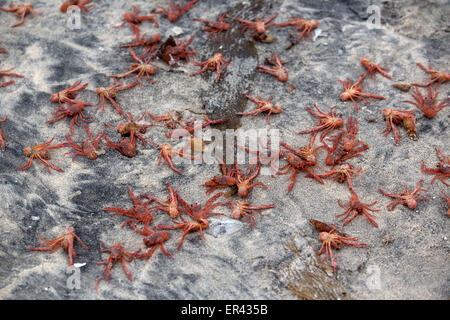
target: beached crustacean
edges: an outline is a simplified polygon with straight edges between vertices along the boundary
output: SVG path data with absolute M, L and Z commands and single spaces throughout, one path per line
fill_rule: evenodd
M 169 192 L 169 195 L 166 202 L 165 202 L 147 194 L 143 194 L 140 196 L 156 202 L 160 205 L 150 208 L 155 211 L 156 211 L 160 210 L 166 212 L 173 219 L 175 219 L 179 217 L 183 220 L 183 219 L 180 214 L 178 199 L 180 199 L 180 197 L 177 191 L 172 188 L 168 182 L 167 184 L 167 188 Z
M 73 266 L 73 259 L 76 255 L 74 248 L 74 239 L 78 240 L 83 247 L 87 250 L 88 248 L 75 233 L 74 229 L 71 225 L 65 229 L 65 233 L 53 239 L 39 238 L 43 242 L 39 244 L 41 247 L 33 248 L 27 248 L 27 250 L 36 251 L 51 251 L 50 254 L 54 253 L 60 248 L 68 252 L 68 262 L 69 266 Z
M 9 72 L 15 69 L 13 66 L 12 68 L 5 70 L 0 70 L 0 77 L 7 77 L 5 76 L 11 77 L 24 78 L 24 76 L 16 73 Z M 15 83 L 14 79 L 10 81 L 5 82 L 1 83 L 0 81 L 0 87 L 6 87 Z
M 428 191 L 421 188 L 424 180 L 423 179 L 418 182 L 415 188 L 411 192 L 408 187 L 399 195 L 395 194 L 391 194 L 381 189 L 377 189 L 380 193 L 386 196 L 397 199 L 388 204 L 387 209 L 390 211 L 394 210 L 397 205 L 402 204 L 406 206 L 411 209 L 416 209 L 418 200 L 423 199 L 427 201 L 431 201 L 425 196 L 419 194 L 422 191 Z
M 136 156 L 136 141 L 134 136 L 127 137 L 122 139 L 120 139 L 119 143 L 116 143 L 110 140 L 106 133 L 104 137 L 106 142 L 104 144 L 107 148 L 114 149 L 118 151 L 122 154 L 130 158 Z
M 299 36 L 297 37 L 296 41 L 300 41 L 304 36 L 309 37 L 311 40 L 310 32 L 318 27 L 319 23 L 317 20 L 313 19 L 309 20 L 298 17 L 289 17 L 291 21 L 282 23 L 275 23 L 274 25 L 278 27 L 295 27 L 295 29 L 300 31 L 301 32 Z
M 425 87 L 430 85 L 433 83 L 437 82 L 438 86 L 439 85 L 445 82 L 450 81 L 450 73 L 448 72 L 440 72 L 432 69 L 430 64 L 428 69 L 422 65 L 423 64 L 417 63 L 418 66 L 426 72 L 430 74 L 431 79 L 429 82 L 421 84 L 415 83 L 411 85 L 416 86 Z
M 383 71 L 387 71 L 391 70 L 388 68 L 384 68 L 377 65 L 366 58 L 362 57 L 364 58 L 361 58 L 361 62 L 366 69 L 368 70 L 367 72 L 370 76 L 372 78 L 374 73 L 378 72 L 384 76 L 385 77 L 392 80 L 392 77 L 388 74 Z
M 128 191 L 133 203 L 133 208 L 129 209 L 125 209 L 116 207 L 106 207 L 102 209 L 109 212 L 113 212 L 113 216 L 114 215 L 126 216 L 130 218 L 122 224 L 122 228 L 133 223 L 134 222 L 138 222 L 143 224 L 145 229 L 151 224 L 153 220 L 153 216 L 149 207 L 147 206 L 154 200 L 150 200 L 143 202 L 141 198 L 137 199 L 129 186 Z
M 74 6 L 78 7 L 83 14 L 85 14 L 89 12 L 89 9 L 95 6 L 95 4 L 87 5 L 89 3 L 93 1 L 91 0 L 68 0 L 70 1 L 66 1 L 61 5 L 60 10 L 61 12 L 66 13 L 69 7 Z
M 143 16 L 139 16 L 140 10 L 140 6 L 132 6 L 132 12 L 128 12 L 124 14 L 124 20 L 120 25 L 114 26 L 112 27 L 114 28 L 118 28 L 122 27 L 125 23 L 129 23 L 135 35 L 137 40 L 140 38 L 140 30 L 138 26 L 136 26 L 144 21 L 150 20 L 159 28 L 159 24 L 155 17 L 151 15 Z
M 33 146 L 33 147 L 27 145 L 24 149 L 24 155 L 30 158 L 24 166 L 17 168 L 17 170 L 25 170 L 31 167 L 34 159 L 38 159 L 45 166 L 50 174 L 50 168 L 60 172 L 64 172 L 62 169 L 56 166 L 47 160 L 51 159 L 49 150 L 64 147 L 67 145 L 65 143 L 61 143 L 56 145 L 50 145 L 54 139 L 53 137 L 52 139 L 48 141 L 43 144 Z
M 78 91 L 81 91 L 85 89 L 88 85 L 88 83 L 81 85 L 81 80 L 77 82 L 76 82 L 71 86 L 70 87 L 60 91 L 56 93 L 51 94 L 50 99 L 50 101 L 54 103 L 58 103 L 60 106 L 60 108 L 63 108 L 63 104 L 66 103 L 70 105 L 72 104 L 76 104 L 76 103 L 80 104 L 91 105 L 75 99 L 80 92 Z
M 244 217 L 248 222 L 251 228 L 256 227 L 256 223 L 255 219 L 253 215 L 251 215 L 255 213 L 263 216 L 260 212 L 260 210 L 270 209 L 275 207 L 274 204 L 255 206 L 250 205 L 250 200 L 237 200 L 235 204 L 227 195 L 223 195 L 230 201 L 230 203 L 232 210 L 231 218 L 238 220 Z
M 218 41 L 218 37 L 221 32 L 227 31 L 231 28 L 230 24 L 225 21 L 225 14 L 221 14 L 218 18 L 218 20 L 216 21 L 212 21 L 204 19 L 198 18 L 193 19 L 201 22 L 205 25 L 202 29 L 202 36 L 204 33 L 208 33 L 207 39 L 208 38 L 209 39 L 213 34 Z
M 162 10 L 155 11 L 152 13 L 157 14 L 161 14 L 166 15 L 169 21 L 174 22 L 192 8 L 196 2 L 200 1 L 198 0 L 192 0 L 181 6 L 177 3 L 171 0 L 169 0 L 168 3 L 168 9 L 165 8 L 159 5 L 156 6 Z
M 323 180 L 314 172 L 314 168 L 316 160 L 315 156 L 309 152 L 309 156 L 305 161 L 305 155 L 302 154 L 301 149 L 298 150 L 284 143 L 279 143 L 290 152 L 285 153 L 285 157 L 287 164 L 280 168 L 277 174 L 280 175 L 288 174 L 292 169 L 291 177 L 289 178 L 291 181 L 287 192 L 291 191 L 295 183 L 296 179 L 296 173 L 300 171 L 305 171 L 309 174 L 307 176 L 313 178 L 320 183 L 324 184 Z
M 38 14 L 42 14 L 42 12 L 35 11 L 32 4 L 31 3 L 22 5 L 14 6 L 12 2 L 11 2 L 9 6 L 9 8 L 1 7 L 0 6 L 0 10 L 8 12 L 15 12 L 16 15 L 20 18 L 19 22 L 11 26 L 13 28 L 18 26 L 22 24 L 24 21 L 25 16 L 29 13 Z
M 81 126 L 78 120 L 84 122 L 89 123 L 93 117 L 91 116 L 87 116 L 82 112 L 86 106 L 92 106 L 92 104 L 78 101 L 74 103 L 70 103 L 67 107 L 61 107 L 53 113 L 54 117 L 44 123 L 51 123 L 56 122 L 63 119 L 67 117 L 72 117 L 70 124 L 70 132 L 73 136 L 74 132 L 74 124 L 79 127 Z
M 74 153 L 72 160 L 73 162 L 77 156 L 86 156 L 89 160 L 96 160 L 101 151 L 99 147 L 100 142 L 104 138 L 105 134 L 103 131 L 96 134 L 93 139 L 91 132 L 86 124 L 84 127 L 88 137 L 88 139 L 84 140 L 80 145 L 74 142 L 70 135 L 68 133 L 66 136 L 67 143 L 66 144 L 67 147 L 70 147 L 74 150 L 67 152 L 63 155 Z
M 415 123 L 414 110 L 410 111 L 402 110 L 396 110 L 389 108 L 384 108 L 382 112 L 383 116 L 386 121 L 386 128 L 380 133 L 386 133 L 383 135 L 387 136 L 392 129 L 394 136 L 395 145 L 399 145 L 400 141 L 398 129 L 397 129 L 396 125 L 401 124 L 407 129 L 410 139 L 417 140 L 417 133 Z
M 122 79 L 118 81 L 113 83 L 113 85 L 108 87 L 101 87 L 97 88 L 96 92 L 99 96 L 100 100 L 99 101 L 99 105 L 98 109 L 101 109 L 103 111 L 106 105 L 106 99 L 108 99 L 117 111 L 122 115 L 126 117 L 127 116 L 120 106 L 119 106 L 115 100 L 117 96 L 118 92 L 136 86 L 139 82 L 135 82 L 124 86 L 120 86 Z
M 432 85 L 429 85 L 428 90 L 428 95 L 424 98 L 418 88 L 414 86 L 414 93 L 411 94 L 415 101 L 406 100 L 402 102 L 408 103 L 414 105 L 422 111 L 427 118 L 432 118 L 441 110 L 446 107 L 450 106 L 450 98 L 445 99 L 439 104 L 437 104 L 437 96 L 440 94 L 437 90 L 438 86 L 437 84 L 433 93 Z
M 448 209 L 447 212 L 447 216 L 450 217 L 450 197 L 446 194 L 444 192 L 440 192 L 442 193 L 442 197 L 445 201 L 446 199 Z
M 2 151 L 5 151 L 5 146 L 6 140 L 3 132 L 0 127 L 0 144 Z M 5 122 L 7 120 L 7 116 L 5 116 L 5 118 L 1 120 L 0 121 L 1 122 Z
M 139 249 L 133 253 L 126 251 L 123 246 L 119 243 L 114 244 L 110 249 L 104 249 L 102 243 L 100 243 L 100 248 L 101 252 L 111 252 L 108 258 L 105 262 L 95 263 L 98 265 L 106 265 L 106 266 L 103 272 L 106 274 L 106 280 L 108 283 L 110 276 L 110 272 L 114 263 L 121 262 L 122 267 L 129 280 L 133 281 L 132 275 L 125 263 L 125 262 L 132 262 L 137 256 L 141 249 Z M 99 277 L 97 280 L 95 286 L 97 293 L 100 294 L 98 286 L 100 282 L 103 278 Z
M 256 70 L 263 73 L 267 73 L 275 77 L 281 82 L 286 82 L 288 79 L 288 71 L 283 67 L 283 63 L 275 52 L 273 52 L 273 56 L 274 58 L 272 63 L 272 60 L 267 60 L 267 61 L 274 66 L 271 68 L 266 66 L 260 65 L 256 66 L 260 69 Z
M 341 101 L 345 101 L 349 100 L 353 101 L 355 107 L 357 113 L 358 111 L 358 105 L 355 99 L 359 98 L 366 102 L 367 104 L 371 104 L 366 98 L 380 99 L 383 100 L 387 98 L 377 95 L 364 92 L 361 83 L 364 79 L 368 73 L 363 73 L 360 77 L 353 85 L 351 81 L 348 77 L 346 80 L 347 81 L 337 80 L 344 85 L 344 92 L 341 93 L 340 97 Z
M 189 38 L 176 40 L 170 35 L 164 43 L 160 45 L 155 55 L 160 58 L 170 66 L 173 67 L 179 67 L 178 61 L 179 62 L 189 63 L 191 58 L 195 57 L 196 53 L 194 49 L 190 45 L 196 35 L 192 34 Z
M 149 58 L 145 58 L 145 52 L 139 59 L 136 55 L 133 49 L 129 46 L 130 53 L 132 57 L 137 63 L 131 63 L 129 71 L 122 74 L 112 75 L 109 77 L 118 78 L 123 78 L 133 73 L 137 73 L 136 79 L 142 88 L 142 83 L 141 78 L 145 76 L 148 82 L 153 84 L 157 83 L 149 78 L 156 73 L 156 69 L 151 63 L 154 58 L 153 54 Z
M 174 166 L 172 159 L 173 156 L 176 155 L 186 158 L 192 159 L 196 159 L 198 158 L 193 155 L 184 153 L 181 150 L 175 149 L 167 143 L 165 143 L 158 146 L 158 150 L 160 150 L 159 160 L 158 161 L 158 165 L 162 164 L 161 163 L 162 158 L 164 158 L 163 164 L 168 163 L 169 167 L 178 174 L 183 175 L 183 173 Z
M 170 239 L 170 232 L 163 230 L 158 230 L 154 226 L 153 231 L 147 228 L 141 230 L 136 228 L 133 224 L 129 225 L 137 232 L 146 237 L 143 239 L 144 245 L 150 249 L 146 253 L 137 255 L 137 258 L 141 259 L 145 259 L 149 260 L 155 251 L 159 248 L 164 254 L 170 258 L 174 258 L 170 253 L 165 250 L 164 243 Z
M 213 57 L 203 62 L 199 62 L 193 61 L 194 65 L 201 67 L 201 69 L 191 74 L 190 75 L 190 76 L 194 76 L 208 70 L 215 70 L 217 71 L 216 82 L 218 82 L 219 81 L 221 72 L 225 66 L 229 65 L 230 63 L 229 64 L 230 59 L 224 59 L 221 53 L 216 53 Z
M 333 179 L 340 183 L 348 182 L 347 183 L 348 187 L 351 192 L 355 194 L 355 190 L 354 190 L 351 182 L 354 178 L 350 175 L 359 175 L 364 172 L 362 172 L 362 170 L 361 166 L 357 171 L 353 169 L 353 166 L 347 163 L 343 163 L 338 167 L 336 168 L 333 166 L 332 170 L 326 171 L 322 174 L 318 174 L 317 176 L 324 179 Z
M 260 95 L 257 99 L 247 94 L 244 95 L 250 100 L 257 104 L 257 106 L 254 110 L 247 112 L 238 113 L 236 114 L 242 116 L 246 116 L 250 115 L 252 116 L 265 112 L 267 113 L 266 117 L 266 121 L 270 126 L 270 115 L 273 114 L 277 114 L 281 113 L 282 109 L 281 105 L 272 103 L 271 100 L 274 97 L 269 97 L 269 99 L 267 100 L 263 100 Z
M 339 235 L 335 234 L 336 230 L 336 226 L 332 224 L 333 229 L 328 232 L 324 231 L 319 233 L 319 240 L 322 241 L 322 245 L 318 253 L 320 255 L 325 252 L 326 255 L 322 262 L 323 262 L 330 256 L 333 269 L 336 271 L 337 267 L 335 261 L 333 249 L 341 249 L 344 245 L 356 247 L 361 248 L 368 248 L 367 244 L 357 243 L 358 238 L 350 237 L 346 237 Z
M 151 140 L 143 135 L 147 132 L 147 128 L 153 125 L 152 123 L 142 122 L 143 119 L 147 113 L 145 112 L 136 120 L 134 120 L 134 116 L 129 112 L 127 116 L 128 122 L 124 123 L 120 122 L 117 127 L 117 131 L 123 136 L 129 135 L 132 141 L 136 139 L 140 141 L 145 148 L 147 142 L 155 146 L 158 146 Z
M 439 163 L 437 164 L 436 165 L 436 169 L 428 168 L 425 165 L 424 161 L 422 159 L 421 164 L 422 168 L 422 172 L 429 174 L 435 175 L 436 176 L 432 179 L 431 184 L 433 184 L 438 178 L 445 186 L 450 186 L 445 180 L 449 178 L 450 176 L 450 157 L 446 156 L 444 156 L 438 147 L 435 147 L 436 152 L 439 159 Z
M 374 220 L 374 215 L 367 211 L 377 212 L 382 211 L 377 209 L 371 209 L 370 207 L 376 204 L 378 202 L 376 201 L 370 204 L 361 202 L 357 194 L 353 192 L 348 203 L 342 204 L 339 199 L 338 202 L 339 206 L 347 210 L 343 213 L 335 216 L 338 217 L 344 216 L 340 221 L 346 220 L 343 226 L 345 226 L 352 221 L 355 217 L 359 215 L 363 215 L 378 229 L 378 224 Z M 350 213 L 352 215 L 349 217 Z
M 242 32 L 244 32 L 248 29 L 250 30 L 250 34 L 252 35 L 256 32 L 260 35 L 264 34 L 269 27 L 276 24 L 270 22 L 278 16 L 278 13 L 275 13 L 266 19 L 262 18 L 257 18 L 252 21 L 234 17 L 233 19 L 241 23 L 242 28 Z
M 320 140 L 321 141 L 333 130 L 341 127 L 344 123 L 343 119 L 339 117 L 334 114 L 334 110 L 336 106 L 331 107 L 329 112 L 327 114 L 323 112 L 314 104 L 314 106 L 318 113 L 314 112 L 309 106 L 305 106 L 305 110 L 315 117 L 319 119 L 316 127 L 298 132 L 300 134 L 311 133 L 321 131 Z

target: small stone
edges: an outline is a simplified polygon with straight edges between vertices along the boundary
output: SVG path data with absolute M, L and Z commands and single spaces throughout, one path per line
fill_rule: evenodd
M 408 92 L 410 90 L 411 86 L 410 84 L 406 83 L 397 83 L 392 85 L 393 87 L 405 92 Z
M 228 219 L 219 219 L 211 218 L 210 221 L 209 229 L 210 229 L 209 233 L 215 237 L 220 237 L 234 233 L 238 231 L 243 228 L 243 223 L 238 220 L 232 219 L 226 218 Z
M 86 265 L 86 263 L 74 263 L 74 267 L 78 268 L 82 267 Z
M 173 34 L 177 36 L 184 33 L 184 30 L 182 28 L 178 27 L 174 27 L 173 29 L 172 27 L 171 34 Z
M 393 242 L 393 238 L 392 236 L 388 234 L 389 235 L 385 235 L 382 240 L 382 242 L 381 240 L 382 244 L 387 245 L 385 244 L 389 244 Z
M 317 38 L 321 35 L 322 31 L 321 29 L 315 29 L 315 33 L 313 39 L 314 43 L 315 42 Z

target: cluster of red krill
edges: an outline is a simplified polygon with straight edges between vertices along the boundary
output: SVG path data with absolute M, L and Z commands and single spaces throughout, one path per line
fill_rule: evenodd
M 149 259 L 158 247 L 168 258 L 173 258 L 163 245 L 170 237 L 169 230 L 179 229 L 183 231 L 177 249 L 181 246 L 186 235 L 197 231 L 204 239 L 203 230 L 209 227 L 208 216 L 224 214 L 212 212 L 217 207 L 230 206 L 232 219 L 246 219 L 252 228 L 257 225 L 253 214 L 262 215 L 260 210 L 274 208 L 274 204 L 262 205 L 253 205 L 246 199 L 253 188 L 259 186 L 268 189 L 262 182 L 254 182 L 260 171 L 261 163 L 269 163 L 273 170 L 271 176 L 291 173 L 288 193 L 293 189 L 298 171 L 306 171 L 306 176 L 324 184 L 323 179 L 333 179 L 340 183 L 346 183 L 351 194 L 348 203 L 337 202 L 345 211 L 337 215 L 346 225 L 359 215 L 363 215 L 378 229 L 373 212 L 381 211 L 371 207 L 377 203 L 362 203 L 352 184 L 354 177 L 363 173 L 362 168 L 356 169 L 345 161 L 361 155 L 370 146 L 357 138 L 358 119 L 349 115 L 343 131 L 344 120 L 335 114 L 335 105 L 326 114 L 315 105 L 313 109 L 305 106 L 306 111 L 318 119 L 316 127 L 300 131 L 299 134 L 310 134 L 309 144 L 298 149 L 282 142 L 283 149 L 275 153 L 266 145 L 261 146 L 266 152 L 244 149 L 257 156 L 244 172 L 237 163 L 230 165 L 221 164 L 222 173 L 203 183 L 208 195 L 217 189 L 236 188 L 239 199 L 234 201 L 225 192 L 218 192 L 203 204 L 187 202 L 167 183 L 168 196 L 165 201 L 144 193 L 136 197 L 130 187 L 128 191 L 134 206 L 130 209 L 108 207 L 103 210 L 127 217 L 121 228 L 127 226 L 144 237 L 143 242 L 148 249 L 147 253 L 129 252 L 118 242 L 107 250 L 100 245 L 101 252 L 110 252 L 107 261 L 97 264 L 106 266 L 104 271 L 108 281 L 113 264 L 120 261 L 125 272 L 131 281 L 132 276 L 125 263 L 137 258 Z M 118 143 L 112 141 L 103 131 L 93 135 L 85 124 L 87 139 L 79 143 L 73 141 L 74 125 L 80 127 L 80 122 L 90 123 L 94 117 L 84 115 L 84 108 L 93 105 L 76 98 L 89 83 L 82 84 L 80 80 L 68 88 L 50 96 L 50 100 L 59 106 L 48 123 L 59 121 L 65 118 L 71 118 L 66 141 L 52 146 L 53 140 L 32 147 L 26 146 L 23 152 L 30 160 L 18 170 L 30 168 L 34 159 L 41 161 L 50 173 L 50 168 L 62 172 L 60 168 L 50 162 L 50 150 L 65 147 L 73 148 L 66 154 L 74 154 L 73 161 L 78 156 L 85 156 L 94 161 L 101 152 L 100 143 L 105 139 L 104 146 L 118 151 L 130 158 L 136 156 L 136 140 L 145 147 L 148 143 L 160 150 L 158 166 L 162 159 L 178 174 L 183 173 L 173 165 L 172 157 L 176 155 L 193 159 L 198 158 L 174 148 L 168 143 L 159 145 L 144 135 L 150 126 L 162 126 L 168 129 L 166 137 L 171 138 L 175 129 L 182 129 L 190 135 L 192 145 L 196 145 L 195 131 L 210 125 L 222 123 L 229 119 L 212 120 L 203 115 L 205 122 L 199 126 L 193 121 L 184 119 L 181 111 L 171 110 L 167 115 L 155 115 L 145 111 L 136 121 L 132 114 L 123 110 L 116 101 L 119 92 L 142 84 L 144 76 L 150 84 L 156 83 L 150 77 L 157 73 L 152 61 L 157 58 L 176 68 L 181 63 L 187 64 L 191 61 L 201 69 L 189 75 L 194 76 L 208 70 L 217 70 L 216 83 L 220 80 L 221 71 L 231 62 L 218 53 L 204 62 L 198 62 L 195 58 L 196 53 L 190 45 L 195 35 L 183 40 L 176 40 L 171 36 L 161 44 L 159 33 L 149 37 L 142 36 L 138 25 L 145 21 L 150 21 L 159 27 L 154 14 L 163 14 L 173 23 L 200 0 L 189 1 L 182 6 L 170 0 L 167 8 L 161 7 L 147 15 L 140 15 L 140 6 L 134 6 L 132 11 L 124 14 L 122 23 L 114 28 L 129 24 L 135 36 L 133 42 L 119 46 L 128 49 L 133 60 L 127 72 L 109 76 L 115 79 L 113 85 L 97 88 L 100 107 L 103 111 L 108 102 L 127 120 L 118 124 L 117 131 L 123 136 Z M 250 35 L 254 40 L 267 43 L 275 40 L 265 31 L 270 27 L 292 27 L 301 32 L 287 49 L 291 47 L 318 26 L 318 21 L 295 17 L 284 23 L 271 22 L 277 17 L 276 13 L 266 19 L 258 18 L 250 21 L 221 14 L 216 21 L 194 19 L 204 24 L 203 31 L 218 39 L 220 33 L 231 29 L 228 19 L 240 22 L 243 27 L 242 31 L 250 30 Z M 450 79 L 450 74 L 417 65 L 431 75 L 431 80 L 423 84 L 406 84 L 414 87 L 413 101 L 404 101 L 417 106 L 429 119 L 448 104 L 448 98 L 437 105 L 438 86 Z M 358 113 L 357 98 L 371 104 L 367 99 L 386 99 L 381 96 L 364 92 L 361 84 L 368 76 L 378 72 L 388 79 L 393 78 L 384 71 L 390 71 L 362 57 L 361 62 L 367 70 L 353 85 L 350 79 L 343 80 L 344 92 L 339 96 L 342 101 L 352 100 Z M 315 220 L 310 220 L 320 233 L 319 238 L 322 243 L 319 254 L 326 253 L 325 259 L 330 255 L 333 268 L 336 269 L 333 250 L 343 246 L 368 247 L 325 223 Z M 408 130 L 410 137 L 417 138 L 413 111 L 404 111 L 385 108 L 382 113 L 386 120 L 386 135 L 393 129 L 396 145 L 400 143 L 396 125 L 401 124 Z M 54 239 L 42 239 L 41 247 L 32 250 L 55 252 L 60 247 L 68 252 L 70 266 L 76 256 L 73 246 L 76 238 L 86 250 L 86 246 L 76 235 L 73 227 L 68 227 L 64 234 Z M 399 203 L 415 209 L 420 198 L 428 199 L 421 194 L 423 179 L 411 192 L 408 188 L 398 195 L 379 190 L 382 194 L 396 199 L 387 206 L 392 211 Z M 281 113 L 282 107 L 260 97 L 256 98 L 246 94 L 247 98 L 258 105 L 253 111 L 236 114 L 241 116 L 267 113 L 266 120 L 270 125 L 270 115 Z M 431 183 L 439 179 L 447 186 L 446 180 L 450 175 L 450 160 L 436 148 L 439 159 L 436 169 L 427 168 L 422 160 L 422 172 L 435 175 Z M 273 51 L 273 58 L 265 59 L 272 67 L 258 65 L 258 71 L 268 73 L 282 82 L 287 82 L 288 73 L 278 55 Z M 15 6 L 11 4 L 9 8 L 0 8 L 4 11 L 14 12 L 22 19 L 12 28 L 22 24 L 26 13 L 40 13 L 33 10 L 31 4 Z M 75 1 L 66 1 L 59 10 L 66 12 L 71 5 L 79 7 L 82 13 L 87 13 L 93 5 L 86 5 L 93 0 Z M 172 221 L 171 225 L 161 224 L 152 227 L 154 213 L 167 213 Z M 323 148 L 327 153 L 325 165 L 332 167 L 329 171 L 321 168 L 317 162 L 317 152 Z M 122 80 L 132 74 L 137 74 L 134 82 L 122 86 Z M 0 76 L 24 77 L 9 71 L 0 71 Z M 428 94 L 424 99 L 417 87 L 428 86 Z M 287 163 L 278 170 L 275 164 L 280 157 Z M 1 148 L 5 151 L 5 137 L 0 129 Z M 0 84 L 3 88 L 15 82 L 10 81 Z M 315 143 L 318 134 L 321 145 L 316 148 Z M 136 54 L 137 48 L 142 48 L 142 55 Z M 226 202 L 215 202 L 223 196 Z M 0 53 L 7 53 L 6 48 L 0 48 Z M 450 205 L 450 198 L 443 194 Z M 143 121 L 147 115 L 151 121 Z M 101 278 L 96 283 L 96 290 Z

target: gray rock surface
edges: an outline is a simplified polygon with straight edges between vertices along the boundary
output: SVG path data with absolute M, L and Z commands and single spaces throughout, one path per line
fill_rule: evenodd
M 110 282 L 100 282 L 101 297 L 94 290 L 95 280 L 102 275 L 103 266 L 94 264 L 108 258 L 98 250 L 100 241 L 108 247 L 119 241 L 130 251 L 145 249 L 141 237 L 128 228 L 120 229 L 124 220 L 103 210 L 107 206 L 131 208 L 128 187 L 137 195 L 145 192 L 166 199 L 166 183 L 170 183 L 189 202 L 205 202 L 208 197 L 200 185 L 219 173 L 217 165 L 177 164 L 185 175 L 179 176 L 166 166 L 157 166 L 158 150 L 138 145 L 138 155 L 131 160 L 110 149 L 93 162 L 81 156 L 72 163 L 64 148 L 52 151 L 52 162 L 65 171 L 48 173 L 37 161 L 28 171 L 17 171 L 27 160 L 23 154 L 23 147 L 45 142 L 55 136 L 55 142 L 62 142 L 68 130 L 68 119 L 47 125 L 55 106 L 49 99 L 50 95 L 81 80 L 90 84 L 79 96 L 84 101 L 97 102 L 96 87 L 112 84 L 108 76 L 127 71 L 131 61 L 128 51 L 118 46 L 130 42 L 133 36 L 129 26 L 113 29 L 134 4 L 139 4 L 145 15 L 157 4 L 166 6 L 166 1 L 94 1 L 95 7 L 82 18 L 79 31 L 66 28 L 68 16 L 58 11 L 62 1 L 33 1 L 34 8 L 44 14 L 27 16 L 22 27 L 10 28 L 18 19 L 12 14 L 0 12 L 0 38 L 10 54 L 0 54 L 2 70 L 13 66 L 26 77 L 5 88 L 0 88 L 0 118 L 8 114 L 8 121 L 0 124 L 7 140 L 6 150 L 0 153 L 0 299 L 247 299 L 347 298 L 362 299 L 446 299 L 450 298 L 449 273 L 449 251 L 447 206 L 440 193 L 449 191 L 440 181 L 430 185 L 432 177 L 421 172 L 420 160 L 432 167 L 438 162 L 433 148 L 438 147 L 449 156 L 449 109 L 444 109 L 431 120 L 416 112 L 419 141 L 410 140 L 404 130 L 400 129 L 401 146 L 395 146 L 392 135 L 385 137 L 379 133 L 386 127 L 380 111 L 386 106 L 412 111 L 412 106 L 402 102 L 411 96 L 392 87 L 392 83 L 422 81 L 430 77 L 414 63 L 431 64 L 436 70 L 449 71 L 449 1 L 295 1 L 200 1 L 174 24 L 159 16 L 160 28 L 149 22 L 141 24 L 141 32 L 148 34 L 160 33 L 163 40 L 172 33 L 181 39 L 196 34 L 192 46 L 201 62 L 220 50 L 233 61 L 216 84 L 213 71 L 194 77 L 187 75 L 199 69 L 190 63 L 174 71 L 159 65 L 154 85 L 144 81 L 143 86 L 120 92 L 117 103 L 137 117 L 146 109 L 156 115 L 173 109 L 189 108 L 195 112 L 210 114 L 212 118 L 232 116 L 228 128 L 263 128 L 267 126 L 264 115 L 240 118 L 232 115 L 254 107 L 241 94 L 247 92 L 254 96 L 271 97 L 283 106 L 282 114 L 271 116 L 271 128 L 280 129 L 282 141 L 297 147 L 308 144 L 308 135 L 296 135 L 299 130 L 311 127 L 315 121 L 303 108 L 316 102 L 323 111 L 334 105 L 344 119 L 355 114 L 353 103 L 338 100 L 343 86 L 336 80 L 348 77 L 354 81 L 365 71 L 359 60 L 363 56 L 392 70 L 393 82 L 379 75 L 364 81 L 365 90 L 388 98 L 359 104 L 359 138 L 370 145 L 370 149 L 350 163 L 367 171 L 354 179 L 354 186 L 363 202 L 377 201 L 379 230 L 359 216 L 343 230 L 370 245 L 368 249 L 344 248 L 336 252 L 338 270 L 334 275 L 326 266 L 316 267 L 321 261 L 313 255 L 320 247 L 317 231 L 307 222 L 310 218 L 340 225 L 335 215 L 342 212 L 336 200 L 348 201 L 350 194 L 346 186 L 328 180 L 323 186 L 299 173 L 293 191 L 287 194 L 287 176 L 257 178 L 270 189 L 255 188 L 249 197 L 252 202 L 259 205 L 273 203 L 277 206 L 256 217 L 257 227 L 251 230 L 246 222 L 220 216 L 210 218 L 211 226 L 204 231 L 206 242 L 197 234 L 188 234 L 180 250 L 175 251 L 181 232 L 175 230 L 166 246 L 176 259 L 169 259 L 158 250 L 149 261 L 137 260 L 128 265 L 135 280 L 130 283 L 118 264 L 112 268 Z M 291 15 L 317 19 L 322 33 L 314 40 L 302 41 L 286 52 L 290 34 L 297 35 L 291 28 L 271 28 L 268 32 L 278 39 L 271 44 L 255 42 L 233 22 L 233 30 L 218 42 L 201 35 L 201 24 L 191 19 L 198 17 L 213 20 L 222 12 L 249 18 L 270 16 L 274 12 L 279 12 L 276 22 L 286 21 Z M 52 254 L 26 251 L 38 244 L 38 237 L 55 238 L 69 225 L 74 226 L 77 234 L 91 248 L 87 252 L 76 243 L 77 263 L 86 263 L 80 269 L 80 289 L 68 289 L 67 256 L 62 250 Z M 377 192 L 378 188 L 397 193 L 416 184 L 423 177 L 430 202 L 421 201 L 415 211 L 399 205 L 393 212 L 385 209 L 390 200 Z M 104 129 L 114 141 L 120 139 L 115 130 L 106 128 L 103 121 L 116 126 L 123 119 L 108 103 L 104 113 L 88 106 L 85 113 L 96 118 L 89 126 L 94 133 Z M 282 84 L 269 75 L 256 72 L 256 65 L 261 63 L 276 50 L 289 72 L 288 84 Z M 367 9 L 372 3 L 381 7 L 381 27 L 370 30 L 367 26 Z M 146 134 L 158 143 L 168 142 L 160 128 L 152 127 Z M 440 86 L 439 102 L 448 96 L 449 83 Z M 307 292 L 305 270 L 316 277 Z M 85 138 L 85 132 L 76 126 L 75 142 Z M 156 214 L 155 224 L 170 222 L 165 215 Z M 319 159 L 322 167 L 325 154 L 320 152 Z M 8 6 L 9 1 L 0 0 L 0 6 Z M 221 210 L 229 216 L 229 208 Z

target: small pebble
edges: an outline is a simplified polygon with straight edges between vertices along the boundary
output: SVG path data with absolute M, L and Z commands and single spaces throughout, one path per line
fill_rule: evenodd
M 321 29 L 316 29 L 315 32 L 313 39 L 313 41 L 317 41 L 315 40 L 321 35 L 322 31 Z
M 182 28 L 178 27 L 174 27 L 172 30 L 172 34 L 177 35 L 179 35 L 185 32 L 184 31 Z
M 74 263 L 74 267 L 78 268 L 82 267 L 86 265 L 86 263 Z

